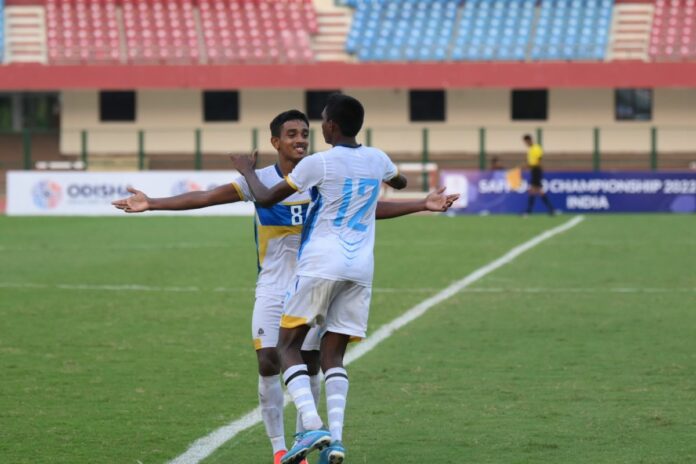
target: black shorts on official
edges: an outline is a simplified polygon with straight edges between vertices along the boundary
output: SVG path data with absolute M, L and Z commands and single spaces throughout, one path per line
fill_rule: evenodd
M 531 168 L 530 177 L 530 185 L 536 187 L 542 187 L 543 171 L 541 167 L 533 167 Z

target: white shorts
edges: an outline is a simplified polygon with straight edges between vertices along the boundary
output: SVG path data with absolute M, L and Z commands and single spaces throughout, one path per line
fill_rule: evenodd
M 366 336 L 371 296 L 371 288 L 351 281 L 337 281 L 305 276 L 299 276 L 286 299 L 285 309 L 281 319 L 281 328 L 293 328 L 301 325 L 320 326 L 322 335 L 327 331 L 351 336 L 353 338 L 362 338 Z
M 278 342 L 281 316 L 283 309 L 284 298 L 279 296 L 256 295 L 252 319 L 252 336 L 255 350 L 259 350 L 263 348 L 276 348 Z M 310 351 L 319 350 L 320 346 L 319 328 L 312 328 L 307 335 L 302 346 L 302 351 Z

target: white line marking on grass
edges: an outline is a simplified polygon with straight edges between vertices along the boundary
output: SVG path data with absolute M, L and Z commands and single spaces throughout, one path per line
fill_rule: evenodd
M 514 248 L 501 257 L 475 271 L 436 294 L 420 303 L 407 311 L 401 316 L 381 327 L 369 336 L 366 340 L 349 350 L 344 359 L 344 364 L 348 365 L 368 353 L 397 330 L 422 315 L 431 308 L 444 301 L 495 270 L 509 263 L 523 253 L 551 238 L 572 228 L 584 220 L 584 216 L 578 216 L 561 225 L 546 231 L 534 238 Z M 199 439 L 192 443 L 187 451 L 173 460 L 168 464 L 197 464 L 239 433 L 261 422 L 260 408 L 258 407 L 243 417 L 215 430 L 208 435 Z M 289 399 L 286 394 L 285 404 L 289 404 Z
M 630 287 L 622 288 L 612 288 L 590 287 L 582 288 L 580 287 L 566 288 L 504 288 L 506 287 L 489 288 L 483 288 L 465 289 L 464 292 L 469 293 L 586 293 L 590 294 L 599 293 L 673 293 L 685 293 L 696 292 L 696 288 L 634 288 Z
M 250 293 L 256 290 L 252 287 L 220 287 L 209 289 L 192 286 L 185 287 L 168 286 L 164 287 L 133 284 L 52 284 L 0 282 L 0 288 L 9 289 L 30 289 L 84 291 L 114 291 L 145 292 L 173 292 L 178 293 L 185 292 L 204 293 L 208 292 L 223 293 Z M 468 288 L 461 290 L 467 293 L 597 293 L 687 293 L 696 292 L 696 288 L 669 288 L 615 287 L 611 288 L 593 287 L 572 287 L 566 288 L 532 287 L 517 288 L 513 287 L 484 287 L 482 288 Z M 372 292 L 389 294 L 420 293 L 430 294 L 440 291 L 435 288 L 397 288 L 375 287 Z
M 68 284 L 60 283 L 48 284 L 25 282 L 0 282 L 0 288 L 13 289 L 52 289 L 82 291 L 106 291 L 161 292 L 195 292 L 236 293 L 255 292 L 255 287 L 218 287 L 210 289 L 193 286 L 179 287 L 181 286 L 149 286 L 137 284 Z M 373 293 L 434 293 L 440 290 L 435 288 L 373 288 Z

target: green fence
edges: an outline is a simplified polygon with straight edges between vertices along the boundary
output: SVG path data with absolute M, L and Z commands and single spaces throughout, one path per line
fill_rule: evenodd
M 696 165 L 696 127 L 653 126 L 641 124 L 588 127 L 572 127 L 521 125 L 475 127 L 430 126 L 402 127 L 365 127 L 359 138 L 362 143 L 383 149 L 397 161 L 421 164 L 433 163 L 441 168 L 488 169 L 495 156 L 497 164 L 509 167 L 524 165 L 526 149 L 522 142 L 522 135 L 531 134 L 543 145 L 546 153 L 544 161 L 549 170 L 646 170 L 693 169 Z M 79 169 L 106 170 L 104 163 L 109 160 L 112 169 L 229 169 L 228 153 L 245 153 L 257 148 L 265 158 L 262 162 L 271 162 L 274 154 L 267 128 L 206 128 L 183 129 L 146 129 L 104 128 L 84 130 L 0 132 L 0 169 L 35 169 L 40 162 L 43 168 L 51 169 L 52 163 L 60 167 L 60 160 L 72 160 Z M 310 135 L 310 152 L 329 148 L 312 128 Z M 422 171 L 423 186 L 428 185 L 428 173 Z

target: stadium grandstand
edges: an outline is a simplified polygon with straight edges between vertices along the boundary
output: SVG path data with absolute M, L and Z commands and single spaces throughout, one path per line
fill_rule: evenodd
M 510 165 L 520 157 L 520 133 L 533 132 L 543 140 L 551 167 L 574 169 L 683 169 L 696 162 L 692 108 L 696 106 L 695 0 L 39 0 L 2 0 L 0 55 L 0 130 L 3 169 L 66 166 L 95 170 L 107 166 L 129 169 L 197 167 L 202 169 L 227 167 L 223 152 L 259 147 L 264 154 L 273 153 L 265 135 L 267 116 L 280 108 L 295 107 L 306 110 L 314 121 L 328 92 L 341 89 L 361 97 L 370 106 L 363 141 L 384 147 L 402 161 L 484 169 L 493 154 Z M 317 136 L 313 148 L 322 146 Z

